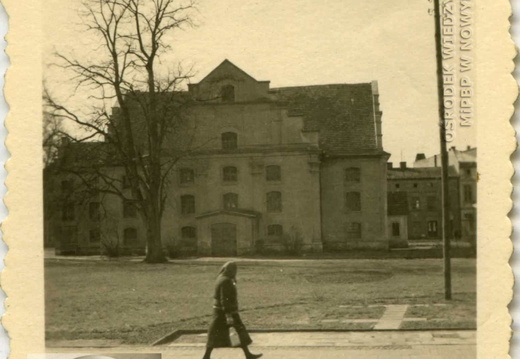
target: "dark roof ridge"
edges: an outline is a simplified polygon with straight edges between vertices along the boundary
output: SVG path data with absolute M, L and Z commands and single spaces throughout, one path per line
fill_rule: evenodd
M 361 82 L 357 83 L 335 83 L 323 84 L 303 85 L 291 86 L 273 87 L 269 89 L 271 90 L 285 89 L 294 88 L 305 88 L 316 87 L 337 86 L 354 86 L 371 85 L 371 82 Z

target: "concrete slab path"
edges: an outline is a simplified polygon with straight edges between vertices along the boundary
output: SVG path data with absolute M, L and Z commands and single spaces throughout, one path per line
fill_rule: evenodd
M 263 358 L 300 359 L 313 359 L 317 358 L 338 359 L 342 358 L 395 359 L 421 358 L 434 359 L 456 358 L 461 359 L 476 359 L 476 331 L 370 331 L 368 332 L 301 332 L 279 333 L 252 333 L 254 343 L 251 347 L 252 352 L 260 352 L 264 354 Z M 177 358 L 192 359 L 201 358 L 203 354 L 205 345 L 205 335 L 201 334 L 183 336 L 173 343 L 162 346 L 118 346 L 111 348 L 74 348 L 73 352 L 94 354 L 127 353 L 163 353 L 163 359 L 172 359 Z M 244 358 L 240 349 L 216 349 L 211 359 L 235 359 Z M 55 347 L 46 349 L 48 353 L 70 352 L 70 347 Z
M 380 330 L 399 329 L 401 324 L 403 320 L 408 307 L 408 305 L 386 305 L 386 309 L 383 315 L 378 322 L 374 327 L 375 330 Z

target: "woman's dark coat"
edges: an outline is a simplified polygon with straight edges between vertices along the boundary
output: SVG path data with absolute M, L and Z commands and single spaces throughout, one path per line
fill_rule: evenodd
M 233 317 L 233 326 L 237 333 L 240 340 L 240 346 L 249 345 L 252 341 L 238 313 L 238 305 L 235 274 L 236 276 L 236 264 L 233 262 L 228 262 L 222 268 L 216 281 L 214 296 L 214 304 L 213 319 L 208 332 L 208 338 L 207 347 L 215 348 L 222 347 L 231 347 L 232 345 L 230 338 L 229 328 L 227 324 L 226 317 Z

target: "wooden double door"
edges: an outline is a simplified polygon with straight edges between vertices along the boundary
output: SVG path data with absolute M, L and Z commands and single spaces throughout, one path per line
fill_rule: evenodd
M 236 225 L 231 223 L 218 223 L 211 226 L 212 254 L 214 256 L 228 257 L 229 256 L 237 256 L 237 234 Z

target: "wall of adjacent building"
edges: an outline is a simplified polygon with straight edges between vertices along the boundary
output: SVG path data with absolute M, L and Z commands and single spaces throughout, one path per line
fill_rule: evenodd
M 368 248 L 381 249 L 388 249 L 388 241 L 386 231 L 387 210 L 386 203 L 386 156 L 361 158 L 357 157 L 329 159 L 323 161 L 321 167 L 321 196 L 322 218 L 322 235 L 324 248 L 329 250 L 338 249 Z M 351 191 L 360 192 L 361 198 L 361 211 L 348 211 L 346 203 L 346 193 Z M 360 182 L 351 182 L 345 181 L 345 170 L 352 167 L 360 169 Z M 353 223 L 361 223 L 361 238 L 352 238 L 352 234 L 348 233 Z
M 414 178 L 410 179 L 388 179 L 388 191 L 393 192 L 398 191 L 407 193 L 409 210 L 408 219 L 408 233 L 409 239 L 428 239 L 426 238 L 438 239 L 442 238 L 442 202 L 441 183 L 439 178 Z M 452 237 L 461 237 L 459 186 L 458 178 L 449 178 L 450 208 L 450 216 L 452 219 Z M 437 236 L 432 236 L 428 234 L 428 230 L 429 222 L 436 222 L 437 232 Z M 434 200 L 434 206 L 428 209 L 428 196 Z M 419 208 L 416 208 L 415 199 L 419 199 Z

